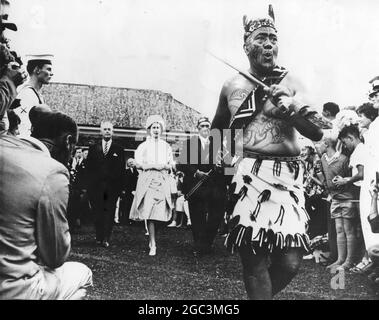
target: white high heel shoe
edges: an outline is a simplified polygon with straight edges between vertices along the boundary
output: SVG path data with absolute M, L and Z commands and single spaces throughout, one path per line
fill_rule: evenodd
M 156 245 L 153 246 L 149 245 L 150 249 L 149 254 L 149 256 L 155 256 L 156 254 Z

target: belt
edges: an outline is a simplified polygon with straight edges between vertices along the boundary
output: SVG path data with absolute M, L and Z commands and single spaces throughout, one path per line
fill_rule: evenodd
M 257 153 L 250 151 L 245 150 L 243 153 L 243 157 L 246 158 L 252 158 L 262 160 L 269 160 L 285 162 L 295 161 L 299 161 L 301 160 L 301 156 L 293 156 L 289 157 L 283 156 L 277 156 L 265 155 Z

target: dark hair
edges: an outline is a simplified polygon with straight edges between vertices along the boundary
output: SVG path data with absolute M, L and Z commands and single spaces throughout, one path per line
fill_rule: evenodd
M 60 137 L 65 134 L 71 134 L 75 140 L 72 142 L 76 142 L 78 130 L 76 123 L 72 118 L 65 114 L 60 112 L 56 112 L 43 110 L 38 115 L 36 111 L 31 118 L 32 126 L 33 130 L 31 136 L 38 139 L 56 139 Z
M 5 72 L 7 65 L 11 62 L 16 60 L 8 48 L 4 45 L 0 43 L 0 73 L 2 76 Z
M 42 60 L 29 60 L 26 67 L 28 73 L 31 75 L 36 67 L 41 68 L 45 65 L 47 64 L 51 64 L 51 61 L 49 60 L 44 60 L 40 59 Z
M 51 108 L 46 105 L 39 105 L 31 108 L 29 112 L 29 119 L 31 123 L 32 126 L 32 133 L 34 129 L 33 128 L 39 126 L 38 123 L 39 119 L 45 115 L 52 112 Z
M 10 53 L 11 53 L 13 57 L 15 62 L 17 62 L 20 66 L 23 65 L 22 59 L 21 58 L 17 53 L 16 51 L 10 51 Z
M 352 125 L 345 126 L 340 132 L 338 136 L 339 140 L 340 139 L 346 138 L 349 135 L 351 135 L 355 137 L 356 138 L 360 139 L 360 132 L 357 124 L 350 124 Z
M 21 120 L 19 116 L 12 110 L 11 110 L 6 114 L 8 115 L 9 125 L 9 131 L 12 131 L 17 128 L 17 127 L 21 122 Z
M 305 146 L 305 150 L 306 148 L 309 152 L 309 155 L 315 155 L 316 153 L 315 148 L 314 148 L 311 146 Z
M 335 116 L 339 113 L 340 109 L 338 105 L 336 103 L 332 102 L 328 102 L 323 105 L 323 111 L 328 111 L 333 117 Z
M 359 114 L 363 114 L 364 116 L 372 121 L 373 121 L 377 118 L 378 114 L 378 109 L 376 109 L 374 108 L 372 103 L 368 102 L 367 102 L 358 107 L 356 111 Z

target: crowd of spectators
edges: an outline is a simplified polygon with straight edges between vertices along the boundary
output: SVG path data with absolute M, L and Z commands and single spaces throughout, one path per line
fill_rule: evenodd
M 318 143 L 306 146 L 303 151 L 304 168 L 305 168 L 304 184 L 306 196 L 306 207 L 310 217 L 309 233 L 314 252 L 304 259 L 313 259 L 324 264 L 331 269 L 343 270 L 347 272 L 369 274 L 369 278 L 379 284 L 378 265 L 375 265 L 375 246 L 379 246 L 379 237 L 370 227 L 368 216 L 374 212 L 373 205 L 377 201 L 370 201 L 370 197 L 377 198 L 378 182 L 373 179 L 375 170 L 375 155 L 379 152 L 373 148 L 371 139 L 378 114 L 378 105 L 374 96 L 370 96 L 373 103 L 367 102 L 357 107 L 348 107 L 340 111 L 338 105 L 334 103 L 328 103 L 324 105 L 323 115 L 333 123 L 333 129 L 325 132 L 322 140 Z

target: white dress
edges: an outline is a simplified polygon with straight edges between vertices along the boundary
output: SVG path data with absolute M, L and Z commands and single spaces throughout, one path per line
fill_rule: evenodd
M 172 178 L 167 170 L 158 171 L 149 169 L 142 171 L 139 175 L 137 183 L 135 196 L 133 202 L 130 214 L 130 218 L 137 221 L 146 220 L 153 220 L 166 222 L 171 219 L 173 204 L 171 194 L 175 192 L 172 188 Z M 149 137 L 146 141 L 139 145 L 135 153 L 135 161 L 144 168 L 148 165 L 163 165 L 167 164 L 173 166 L 173 160 L 172 151 L 170 145 L 161 139 L 155 140 Z

